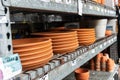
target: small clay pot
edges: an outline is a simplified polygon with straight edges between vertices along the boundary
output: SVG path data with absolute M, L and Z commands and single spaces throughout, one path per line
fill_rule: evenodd
M 79 68 L 75 70 L 75 74 L 76 80 L 85 80 L 89 79 L 90 74 L 89 76 L 89 70 L 80 68 Z
M 112 31 L 110 30 L 106 30 L 105 35 L 108 36 L 112 35 Z

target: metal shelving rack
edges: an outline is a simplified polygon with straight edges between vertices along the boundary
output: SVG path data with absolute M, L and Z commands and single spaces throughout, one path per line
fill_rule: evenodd
M 102 51 L 113 44 L 117 41 L 117 39 L 116 35 L 112 35 L 112 36 L 105 38 L 101 39 L 103 40 L 98 41 L 92 45 L 91 46 L 83 47 L 81 49 L 81 47 L 74 52 L 70 53 L 60 57 L 53 60 L 48 64 L 42 67 L 35 70 L 28 71 L 15 77 L 15 79 L 26 80 L 34 79 L 39 80 L 43 80 L 39 78 L 43 78 L 47 76 L 49 79 L 47 80 L 61 80 L 71 73 L 72 72 L 77 68 L 81 66 L 96 55 L 100 52 Z M 10 19 L 10 15 L 9 10 L 17 10 L 17 11 L 21 10 L 25 10 L 32 11 L 30 10 L 43 11 L 51 12 L 49 11 L 60 13 L 66 13 L 78 15 L 78 9 L 77 0 L 76 1 L 76 3 L 72 5 L 56 3 L 54 2 L 45 2 L 38 0 L 1 0 L 0 5 L 0 18 L 4 20 L 5 21 L 0 21 L 0 42 L 0 56 L 8 56 L 12 54 L 13 53 L 12 48 L 12 43 Z M 116 18 L 116 10 L 112 8 L 109 8 L 109 7 L 94 3 L 95 2 L 86 1 L 82 0 L 83 6 L 83 14 L 88 15 L 100 16 L 111 17 Z M 54 75 L 56 76 L 53 76 Z

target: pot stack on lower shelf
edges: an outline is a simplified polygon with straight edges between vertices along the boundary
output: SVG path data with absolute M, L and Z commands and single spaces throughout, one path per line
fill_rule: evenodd
M 104 54 L 104 55 L 101 53 L 100 52 L 97 56 L 90 61 L 90 66 L 91 70 L 102 71 L 106 71 L 110 72 L 114 70 L 115 66 L 115 63 L 113 59 L 112 61 L 112 59 L 108 57 L 108 54 Z

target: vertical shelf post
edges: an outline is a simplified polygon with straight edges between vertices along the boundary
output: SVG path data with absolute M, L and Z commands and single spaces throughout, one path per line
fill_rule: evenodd
M 0 2 L 0 6 L 3 6 L 1 8 L 3 9 L 0 9 L 0 12 L 3 12 L 1 13 L 0 14 L 0 57 L 2 57 L 7 56 L 12 54 L 13 53 L 12 46 L 12 39 L 11 30 L 10 19 L 10 15 L 9 8 L 2 5 L 2 1 Z

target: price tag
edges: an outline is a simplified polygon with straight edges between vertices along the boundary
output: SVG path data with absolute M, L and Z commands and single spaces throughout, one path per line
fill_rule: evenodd
M 44 76 L 37 80 L 49 80 L 48 75 L 48 74 Z
M 107 43 L 105 41 L 104 45 L 105 47 Z
M 0 58 L 0 80 L 7 80 L 12 78 L 13 77 L 14 77 L 22 72 L 22 68 L 19 56 L 17 55 L 19 54 L 13 54 L 15 55 L 11 55 L 7 57 Z
M 82 15 L 82 10 L 83 12 L 82 8 L 83 10 L 83 4 L 81 0 L 78 0 L 78 14 L 81 15 Z
M 78 63 L 76 62 L 78 61 L 74 60 L 72 62 L 71 60 L 71 65 L 74 66 Z
M 0 16 L 0 23 L 7 23 L 7 19 L 6 16 Z
M 91 9 L 92 11 L 93 8 L 90 4 L 89 9 Z
M 100 45 L 100 48 L 102 48 L 102 45 Z
M 111 43 L 111 40 L 107 41 L 110 43 Z
M 93 48 L 92 53 L 95 53 L 95 49 L 94 50 Z
M 112 42 L 115 40 L 111 39 Z

